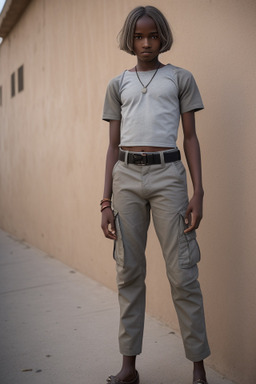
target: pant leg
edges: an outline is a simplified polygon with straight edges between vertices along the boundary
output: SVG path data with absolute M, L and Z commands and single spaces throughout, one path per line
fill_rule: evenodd
M 209 356 L 210 352 L 207 340 L 202 296 L 198 279 L 198 270 L 197 263 L 200 258 L 200 253 L 196 238 L 195 232 L 184 234 L 185 225 L 184 216 L 188 202 L 185 170 L 181 162 L 176 162 L 165 166 L 160 176 L 157 175 L 153 183 L 158 186 L 153 192 L 150 201 L 155 229 L 160 242 L 165 260 L 167 274 L 171 287 L 172 296 L 179 322 L 185 350 L 187 358 L 193 361 L 199 361 Z
M 120 315 L 119 338 L 119 346 L 121 354 L 128 356 L 133 356 L 141 353 L 145 313 L 145 284 L 146 268 L 145 251 L 147 236 L 147 232 L 150 219 L 149 205 L 145 199 L 141 195 L 141 167 L 133 165 L 126 165 L 121 161 L 114 167 L 113 178 L 113 205 L 116 216 L 117 240 L 115 246 L 115 253 L 117 276 L 117 282 L 119 295 Z

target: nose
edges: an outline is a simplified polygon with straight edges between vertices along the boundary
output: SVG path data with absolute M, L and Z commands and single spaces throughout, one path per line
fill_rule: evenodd
M 146 48 L 150 47 L 150 41 L 146 36 L 143 40 L 143 47 Z

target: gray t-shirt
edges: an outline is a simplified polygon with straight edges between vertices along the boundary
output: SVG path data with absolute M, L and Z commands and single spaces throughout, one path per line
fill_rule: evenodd
M 188 71 L 170 64 L 159 69 L 152 81 L 149 85 L 145 94 L 141 92 L 143 87 L 137 77 L 136 72 L 126 71 L 121 74 L 110 81 L 107 88 L 103 113 L 103 120 L 121 120 L 121 129 L 120 146 L 138 146 L 175 147 L 176 145 L 180 114 L 191 111 L 197 111 L 204 108 L 198 88 L 193 75 Z M 148 83 L 156 70 L 137 72 L 144 86 Z

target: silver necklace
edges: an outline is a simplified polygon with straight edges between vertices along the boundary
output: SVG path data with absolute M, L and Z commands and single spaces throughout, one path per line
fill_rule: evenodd
M 157 72 L 160 67 L 160 64 L 159 64 L 151 79 L 150 80 L 147 85 L 144 85 L 141 80 L 139 76 L 137 71 L 137 67 L 135 65 L 135 69 L 137 77 L 140 83 L 141 83 L 143 87 L 141 91 L 144 94 L 148 93 L 147 92 L 147 88 L 152 81 L 155 76 Z

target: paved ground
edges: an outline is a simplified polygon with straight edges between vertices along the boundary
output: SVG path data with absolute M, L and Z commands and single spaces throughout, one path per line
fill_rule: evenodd
M 96 282 L 77 272 L 35 248 L 12 237 L 0 230 L 0 346 L 0 384 L 105 384 L 106 375 L 118 372 L 120 360 L 116 336 L 118 325 L 118 307 L 116 294 Z M 185 359 L 181 339 L 171 329 L 147 315 L 146 322 L 143 355 L 138 357 L 138 368 L 141 378 L 141 384 L 191 384 L 191 363 Z M 229 381 L 212 370 L 208 369 L 209 384 L 233 384 Z

